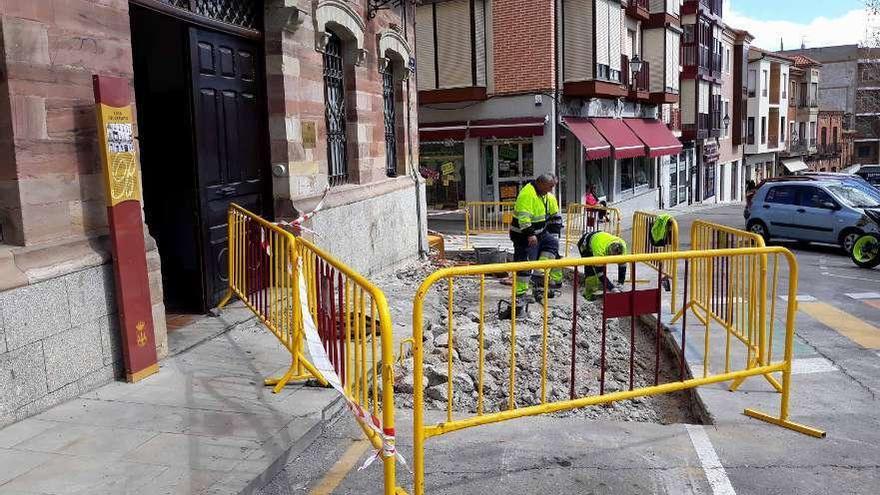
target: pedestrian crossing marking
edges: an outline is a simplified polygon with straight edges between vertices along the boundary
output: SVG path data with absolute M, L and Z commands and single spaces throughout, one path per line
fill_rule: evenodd
M 794 359 L 792 362 L 792 374 L 807 374 L 828 372 L 837 371 L 839 368 L 826 358 L 818 357 L 810 358 Z
M 861 300 L 880 299 L 880 293 L 874 292 L 867 292 L 865 293 L 850 293 L 844 294 L 849 298 L 857 300 Z
M 840 310 L 828 304 L 819 302 L 806 302 L 798 305 L 798 309 L 861 346 L 870 349 L 880 349 L 880 329 L 850 314 Z
M 818 300 L 814 297 L 809 295 L 804 294 L 800 294 L 796 296 L 796 301 L 799 302 L 814 302 Z M 786 295 L 782 295 L 780 296 L 779 296 L 782 300 L 787 302 L 788 300 L 788 296 Z

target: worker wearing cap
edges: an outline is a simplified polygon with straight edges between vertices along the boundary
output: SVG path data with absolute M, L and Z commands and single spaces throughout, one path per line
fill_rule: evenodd
M 627 253 L 627 246 L 624 240 L 607 232 L 600 231 L 584 234 L 578 242 L 578 250 L 583 258 L 593 257 L 612 256 L 623 255 Z M 583 294 L 586 299 L 592 302 L 595 298 L 595 293 L 604 286 L 608 290 L 614 289 L 614 285 L 607 280 L 605 265 L 585 266 L 585 276 Z M 622 284 L 626 276 L 626 264 L 621 262 L 618 266 L 618 284 Z
M 557 200 L 551 191 L 556 187 L 556 178 L 549 174 L 543 174 L 520 190 L 515 203 L 514 214 L 510 228 L 510 237 L 514 247 L 514 261 L 528 261 L 552 259 L 558 259 L 559 238 L 563 225 Z M 517 275 L 516 286 L 516 305 L 518 310 L 524 306 L 524 299 L 531 285 L 535 288 L 535 299 L 543 299 L 544 276 L 543 272 L 519 271 Z M 549 285 L 553 288 L 561 288 L 563 277 L 562 269 L 551 269 L 549 276 Z

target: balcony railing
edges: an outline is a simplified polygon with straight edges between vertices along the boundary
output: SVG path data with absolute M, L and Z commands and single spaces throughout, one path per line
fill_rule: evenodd
M 700 0 L 700 5 L 707 9 L 714 14 L 721 15 L 722 11 L 722 0 Z
M 711 72 L 714 77 L 719 77 L 722 69 L 722 58 L 720 53 L 714 53 L 711 48 L 704 45 L 700 45 L 693 43 L 688 44 L 682 44 L 680 48 L 681 64 L 686 67 L 690 66 L 698 68 L 705 72 Z
M 626 55 L 621 55 L 621 83 L 625 85 L 630 91 L 639 91 L 644 92 L 649 91 L 650 71 L 650 64 L 646 61 L 642 61 L 641 69 L 634 78 L 630 68 L 630 58 Z
M 817 148 L 817 152 L 822 155 L 831 156 L 839 155 L 842 150 L 840 143 L 828 143 L 830 144 L 819 145 Z
M 810 153 L 812 149 L 816 146 L 815 140 L 811 139 L 804 138 L 802 139 L 798 138 L 793 140 L 790 144 L 789 151 L 796 153 Z
M 818 98 L 811 98 L 803 95 L 799 98 L 798 105 L 799 108 L 818 108 Z

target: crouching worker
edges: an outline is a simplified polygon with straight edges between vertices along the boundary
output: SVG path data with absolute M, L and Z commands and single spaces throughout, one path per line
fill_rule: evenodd
M 557 184 L 554 175 L 544 174 L 521 189 L 517 197 L 509 234 L 514 247 L 514 261 L 519 262 L 552 259 L 558 259 L 559 235 L 562 229 L 562 220 L 557 200 L 551 192 Z M 535 301 L 542 301 L 544 297 L 544 274 L 542 270 L 517 272 L 515 288 L 517 315 L 523 315 L 530 287 L 534 290 Z M 561 287 L 563 279 L 562 269 L 551 269 L 549 276 L 549 285 L 551 289 L 557 289 Z M 499 318 L 510 319 L 511 307 L 499 312 Z M 548 298 L 556 294 L 551 290 Z
M 578 242 L 578 248 L 581 256 L 585 258 L 591 257 L 614 256 L 626 254 L 627 248 L 625 240 L 606 232 L 600 231 L 584 234 Z M 614 286 L 607 278 L 605 265 L 585 266 L 585 276 L 583 294 L 588 301 L 595 300 L 597 291 L 601 291 L 604 285 L 605 290 L 613 290 Z M 618 264 L 618 274 L 617 281 L 618 285 L 623 284 L 626 277 L 626 263 Z

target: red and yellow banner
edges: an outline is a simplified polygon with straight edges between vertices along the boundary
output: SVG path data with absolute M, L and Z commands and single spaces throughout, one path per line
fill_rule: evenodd
M 105 189 L 108 206 L 108 217 L 113 256 L 117 302 L 119 313 L 126 378 L 130 382 L 135 382 L 158 371 L 152 312 L 141 209 L 140 177 L 134 145 L 133 123 L 129 84 L 126 79 L 103 76 L 92 76 L 97 109 L 99 146 L 105 181 Z

